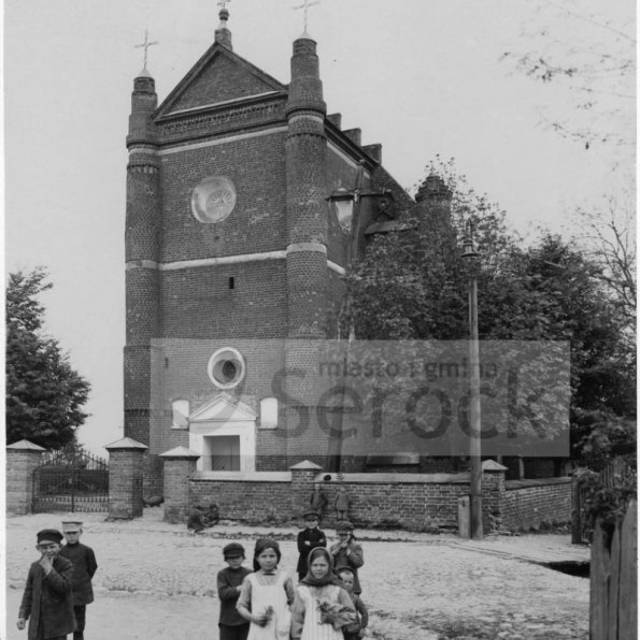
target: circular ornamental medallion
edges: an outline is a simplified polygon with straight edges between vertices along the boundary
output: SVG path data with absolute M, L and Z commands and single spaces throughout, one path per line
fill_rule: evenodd
M 211 176 L 202 180 L 193 190 L 191 198 L 191 206 L 194 217 L 199 221 L 203 223 L 213 223 L 220 222 L 227 218 L 234 208 L 236 203 L 236 191 L 232 181 L 228 178 L 223 176 Z

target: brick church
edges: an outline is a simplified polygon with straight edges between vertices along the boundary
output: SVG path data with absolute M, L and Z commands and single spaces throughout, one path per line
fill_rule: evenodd
M 159 106 L 154 81 L 145 68 L 134 80 L 127 141 L 126 268 L 126 345 L 124 351 L 124 435 L 146 444 L 150 450 L 144 479 L 148 490 L 159 489 L 162 469 L 160 454 L 179 446 L 197 452 L 200 471 L 243 471 L 285 470 L 305 458 L 323 463 L 328 449 L 327 434 L 317 429 L 299 429 L 305 409 L 281 398 L 302 398 L 304 382 L 293 376 L 280 385 L 276 371 L 296 371 L 313 361 L 316 341 L 336 338 L 344 277 L 349 261 L 373 234 L 390 229 L 400 213 L 414 207 L 441 206 L 444 195 L 438 182 L 422 193 L 419 206 L 383 168 L 379 144 L 362 145 L 360 129 L 342 130 L 340 114 L 327 115 L 315 41 L 305 34 L 293 42 L 290 84 L 278 81 L 233 51 L 227 9 L 222 9 L 214 42 Z M 357 189 L 357 221 L 339 213 L 331 194 L 353 195 Z

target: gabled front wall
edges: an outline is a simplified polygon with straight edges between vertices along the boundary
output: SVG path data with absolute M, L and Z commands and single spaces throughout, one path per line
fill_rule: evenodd
M 285 131 L 280 127 L 258 132 L 232 135 L 198 144 L 208 144 L 203 148 L 188 148 L 178 151 L 170 147 L 161 150 L 162 230 L 161 262 L 168 263 L 178 261 L 257 253 L 284 249 L 286 245 Z M 237 198 L 235 208 L 225 220 L 217 223 L 204 223 L 197 220 L 191 210 L 192 189 L 203 179 L 210 176 L 226 176 L 234 183 Z

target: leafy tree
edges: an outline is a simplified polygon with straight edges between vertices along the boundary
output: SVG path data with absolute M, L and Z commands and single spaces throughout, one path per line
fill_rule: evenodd
M 62 352 L 57 341 L 43 333 L 43 322 L 44 308 L 38 299 L 39 294 L 51 288 L 52 284 L 47 281 L 47 272 L 41 267 L 29 273 L 10 273 L 6 294 L 6 430 L 7 444 L 24 438 L 46 448 L 57 449 L 74 440 L 76 428 L 83 423 L 87 415 L 81 409 L 87 399 L 91 385 L 70 366 L 68 355 Z
M 461 259 L 462 231 L 464 218 L 473 221 L 483 265 L 478 274 L 479 328 L 480 338 L 486 340 L 569 341 L 571 355 L 571 403 L 570 412 L 574 458 L 593 464 L 596 449 L 606 454 L 611 448 L 608 443 L 631 442 L 635 435 L 617 427 L 622 417 L 635 417 L 635 353 L 625 336 L 626 321 L 602 279 L 602 265 L 559 236 L 545 235 L 532 246 L 522 249 L 517 238 L 506 232 L 503 211 L 467 187 L 465 179 L 449 171 L 447 181 L 451 191 L 451 212 L 440 206 L 430 212 L 411 211 L 405 216 L 412 230 L 376 236 L 347 280 L 351 318 L 359 340 L 408 339 L 432 340 L 465 339 L 467 335 L 467 268 Z

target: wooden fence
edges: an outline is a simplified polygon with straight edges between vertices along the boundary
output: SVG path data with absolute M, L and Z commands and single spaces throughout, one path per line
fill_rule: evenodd
M 587 514 L 589 489 L 585 486 L 580 478 L 574 476 L 572 487 L 572 544 L 590 544 L 593 533 L 592 527 L 593 523 Z M 636 481 L 636 473 L 635 464 L 630 464 L 628 460 L 621 456 L 613 459 L 599 473 L 601 487 L 608 489 L 617 489 L 624 486 L 635 485 Z
M 602 526 L 601 522 L 597 520 L 593 533 L 591 549 L 590 583 L 590 640 L 637 640 L 637 502 L 633 500 L 629 503 L 624 519 L 616 525 L 611 536 Z

